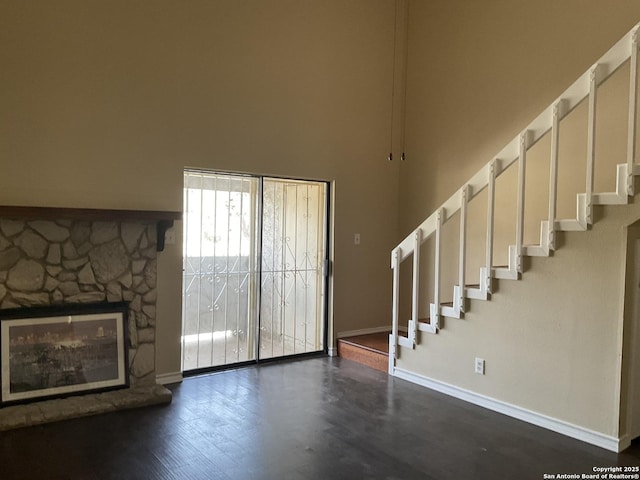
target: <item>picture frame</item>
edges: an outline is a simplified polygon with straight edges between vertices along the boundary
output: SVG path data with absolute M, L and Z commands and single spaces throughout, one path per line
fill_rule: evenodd
M 128 356 L 128 305 L 124 302 L 117 303 L 83 304 L 50 307 L 31 307 L 0 311 L 0 402 L 2 406 L 33 401 L 129 387 Z

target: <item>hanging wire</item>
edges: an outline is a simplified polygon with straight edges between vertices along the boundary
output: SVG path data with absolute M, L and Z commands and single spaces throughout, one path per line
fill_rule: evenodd
M 404 22 L 405 36 L 402 55 L 403 55 L 403 90 L 402 109 L 401 113 L 402 117 L 402 146 L 401 161 L 405 161 L 406 157 L 405 153 L 406 125 L 406 110 L 407 88 L 408 57 L 409 39 L 409 16 L 410 2 L 406 1 L 405 15 Z
M 398 5 L 398 0 L 396 0 L 395 5 L 393 28 L 394 33 L 393 38 L 393 50 L 392 73 L 391 105 L 390 126 L 389 151 L 388 161 L 393 161 L 393 145 L 394 123 L 394 112 L 396 77 L 396 58 L 397 36 L 397 27 Z
M 396 0 L 395 4 L 394 21 L 393 55 L 392 78 L 391 105 L 389 151 L 388 160 L 393 161 L 394 131 L 394 122 L 396 115 L 396 109 L 395 100 L 397 76 L 398 21 L 400 5 L 405 5 L 402 23 L 404 27 L 404 40 L 401 53 L 402 57 L 401 74 L 400 79 L 403 83 L 402 88 L 402 97 L 399 115 L 401 133 L 401 137 L 402 152 L 400 156 L 401 161 L 405 161 L 406 157 L 404 150 L 406 134 L 405 130 L 407 90 L 406 85 L 408 57 L 408 29 L 409 7 L 410 2 L 401 0 Z

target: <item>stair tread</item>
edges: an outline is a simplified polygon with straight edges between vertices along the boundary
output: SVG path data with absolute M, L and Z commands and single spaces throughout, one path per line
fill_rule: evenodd
M 563 219 L 556 219 L 555 221 L 556 225 L 561 222 L 570 222 L 577 223 L 580 221 L 576 218 L 565 218 Z

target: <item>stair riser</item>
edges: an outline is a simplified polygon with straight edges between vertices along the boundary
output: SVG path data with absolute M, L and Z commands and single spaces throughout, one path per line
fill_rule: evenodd
M 353 345 L 344 343 L 339 341 L 338 344 L 338 356 L 345 359 L 350 360 L 386 373 L 388 370 L 388 355 L 372 351 Z

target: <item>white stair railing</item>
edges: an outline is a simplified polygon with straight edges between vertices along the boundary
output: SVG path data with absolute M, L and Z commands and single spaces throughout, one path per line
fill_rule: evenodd
M 555 231 L 585 231 L 593 221 L 593 206 L 604 204 L 624 204 L 633 193 L 634 175 L 640 175 L 640 165 L 636 164 L 638 45 L 639 23 L 582 75 L 517 136 L 411 233 L 392 251 L 391 266 L 393 270 L 392 331 L 390 335 L 389 373 L 393 373 L 399 347 L 416 348 L 418 331 L 436 334 L 443 325 L 441 317 L 460 318 L 465 311 L 465 298 L 487 300 L 491 294 L 493 278 L 517 280 L 523 272 L 522 256 L 548 256 L 550 251 L 555 249 Z M 616 167 L 616 192 L 594 193 L 597 88 L 628 60 L 630 64 L 627 154 L 626 163 Z M 557 219 L 558 162 L 561 120 L 588 97 L 586 191 L 577 195 L 576 219 Z M 541 222 L 540 245 L 524 246 L 525 183 L 527 151 L 550 131 L 551 137 L 548 220 Z M 495 180 L 517 161 L 517 190 L 516 233 L 515 244 L 509 246 L 508 267 L 493 267 L 495 213 Z M 465 271 L 467 260 L 467 205 L 487 188 L 487 220 L 485 265 L 481 268 L 478 288 L 465 286 Z M 442 279 L 441 239 L 443 226 L 460 211 L 460 242 L 458 256 L 457 284 L 453 286 L 453 305 L 442 305 L 440 294 Z M 429 307 L 430 316 L 426 322 L 419 319 L 420 289 L 420 246 L 430 238 L 434 239 L 433 300 Z M 411 312 L 407 337 L 399 335 L 400 264 L 413 254 Z

